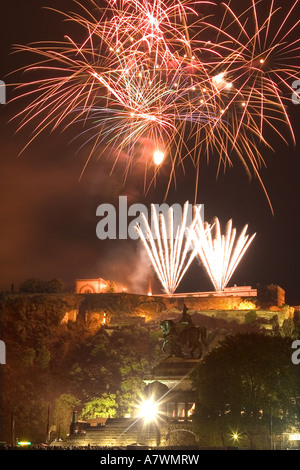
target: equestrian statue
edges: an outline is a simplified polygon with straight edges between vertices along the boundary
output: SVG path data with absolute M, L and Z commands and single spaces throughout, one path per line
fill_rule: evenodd
M 190 316 L 187 312 L 187 308 L 184 303 L 183 312 L 180 321 L 176 323 L 174 320 L 164 320 L 160 322 L 161 328 L 163 332 L 163 339 L 162 352 L 169 354 L 169 356 L 181 357 L 200 358 L 202 355 L 202 346 L 207 347 L 206 338 L 206 327 L 199 327 L 195 326 Z

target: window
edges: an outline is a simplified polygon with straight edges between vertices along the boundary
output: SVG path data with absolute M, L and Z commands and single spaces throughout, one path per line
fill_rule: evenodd
M 185 416 L 185 403 L 178 403 L 178 412 L 177 414 L 178 418 L 184 418 Z
M 170 402 L 168 403 L 167 404 L 167 416 L 170 418 L 175 418 L 176 415 L 175 410 L 175 403 Z

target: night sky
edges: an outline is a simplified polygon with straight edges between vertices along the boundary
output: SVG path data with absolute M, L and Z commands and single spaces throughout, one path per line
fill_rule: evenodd
M 125 183 L 123 175 L 124 167 L 121 162 L 110 176 L 112 161 L 105 156 L 93 159 L 80 180 L 87 150 L 78 151 L 78 145 L 72 140 L 77 129 L 70 129 L 65 133 L 42 134 L 21 156 L 17 156 L 28 140 L 30 129 L 16 135 L 17 122 L 9 122 L 18 109 L 16 104 L 0 105 L 0 133 L 1 137 L 0 166 L 0 221 L 0 290 L 10 290 L 13 283 L 17 290 L 21 282 L 28 277 L 37 277 L 48 280 L 58 277 L 63 279 L 68 289 L 72 292 L 76 278 L 101 277 L 127 283 L 133 292 L 146 292 L 151 269 L 141 253 L 139 242 L 119 240 L 100 241 L 96 235 L 96 209 L 99 204 L 110 202 L 117 206 L 119 195 L 127 195 L 129 204 L 138 202 L 149 206 L 151 202 L 162 203 L 169 175 L 168 166 L 163 166 L 161 173 L 147 194 L 143 193 L 143 165 L 133 167 Z M 267 167 L 262 169 L 261 174 L 273 206 L 274 216 L 257 178 L 250 180 L 239 160 L 233 157 L 234 165 L 216 178 L 218 159 L 213 157 L 210 162 L 202 161 L 199 182 L 197 203 L 204 203 L 205 219 L 209 221 L 216 215 L 224 225 L 231 217 L 235 226 L 240 230 L 245 224 L 249 224 L 249 233 L 258 233 L 228 285 L 279 284 L 286 292 L 286 301 L 291 305 L 300 305 L 299 278 L 299 238 L 300 233 L 299 214 L 299 148 L 271 140 L 277 149 L 275 153 L 268 150 L 263 152 Z M 46 4 L 66 11 L 74 4 L 69 0 L 29 0 L 11 0 L 1 5 L 1 50 L 0 79 L 11 85 L 16 78 L 8 74 L 29 60 L 20 54 L 11 55 L 12 44 L 26 44 L 33 41 L 62 39 L 66 27 L 57 14 L 42 9 Z M 176 188 L 172 186 L 166 201 L 170 204 L 194 200 L 195 170 L 187 161 L 185 173 L 179 168 L 177 173 Z M 211 284 L 196 260 L 178 289 L 183 292 L 212 289 Z M 289 111 L 296 134 L 299 138 L 300 106 L 291 105 Z M 13 95 L 12 87 L 7 88 L 8 101 Z M 157 282 L 153 289 L 158 293 L 160 288 Z

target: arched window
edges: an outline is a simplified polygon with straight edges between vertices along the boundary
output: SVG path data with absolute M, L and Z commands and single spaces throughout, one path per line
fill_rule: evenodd
M 94 288 L 90 285 L 85 285 L 80 288 L 80 293 L 83 294 L 90 294 L 95 293 L 95 292 Z

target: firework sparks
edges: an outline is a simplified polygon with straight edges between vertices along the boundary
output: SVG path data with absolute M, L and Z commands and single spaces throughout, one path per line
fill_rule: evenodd
M 191 234 L 196 248 L 197 246 L 198 256 L 204 267 L 216 291 L 220 291 L 224 290 L 256 234 L 254 234 L 250 237 L 246 233 L 248 229 L 248 224 L 243 228 L 238 238 L 236 229 L 232 225 L 232 219 L 227 224 L 225 234 L 222 234 L 219 219 L 215 218 L 213 225 L 207 223 L 203 223 L 199 217 L 194 229 Z
M 19 98 L 29 99 L 30 103 L 14 117 L 20 121 L 19 129 L 34 123 L 34 134 L 28 145 L 46 129 L 65 128 L 79 122 L 84 128 L 78 135 L 92 148 L 86 162 L 97 152 L 101 154 L 109 148 L 113 151 L 115 165 L 120 155 L 127 154 L 129 166 L 135 158 L 135 148 L 142 141 L 152 142 L 154 149 L 163 148 L 168 159 L 163 158 L 158 165 L 155 157 L 144 163 L 156 173 L 164 161 L 171 162 L 170 179 L 174 174 L 174 168 L 188 156 L 192 159 L 198 172 L 200 159 L 205 154 L 209 157 L 217 155 L 220 166 L 232 165 L 236 156 L 242 161 L 249 174 L 254 173 L 260 180 L 260 168 L 264 163 L 260 150 L 261 145 L 271 147 L 267 136 L 270 130 L 287 142 L 282 128 L 287 126 L 294 141 L 294 134 L 287 110 L 287 100 L 294 91 L 291 87 L 292 81 L 299 76 L 299 39 L 296 35 L 299 20 L 294 21 L 298 0 L 287 8 L 278 8 L 275 0 L 268 0 L 268 8 L 259 0 L 249 0 L 249 6 L 238 16 L 229 4 L 222 3 L 225 13 L 223 18 L 217 25 L 213 15 L 204 15 L 201 9 L 216 11 L 217 5 L 209 1 L 173 1 L 107 0 L 105 8 L 100 8 L 95 1 L 89 0 L 89 7 L 82 6 L 84 14 L 64 14 L 67 19 L 83 27 L 85 38 L 81 44 L 66 36 L 63 42 L 17 47 L 22 53 L 27 52 L 39 57 L 37 62 L 25 68 L 25 72 L 39 74 L 37 79 L 17 87 Z
M 151 261 L 157 275 L 165 292 L 170 296 L 174 293 L 193 260 L 197 254 L 197 248 L 191 249 L 193 229 L 199 214 L 199 208 L 195 209 L 196 213 L 190 227 L 187 226 L 188 218 L 189 203 L 187 201 L 184 206 L 181 223 L 177 224 L 174 217 L 173 207 L 169 207 L 167 216 L 158 212 L 154 205 L 152 205 L 152 216 L 151 220 L 153 227 L 151 228 L 145 216 L 143 214 L 143 224 L 145 228 L 145 232 L 139 224 L 136 228 L 138 233 Z

